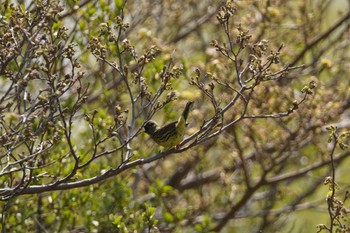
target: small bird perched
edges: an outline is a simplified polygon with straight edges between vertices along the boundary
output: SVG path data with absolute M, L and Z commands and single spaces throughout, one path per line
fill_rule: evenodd
M 167 124 L 162 127 L 159 127 L 157 123 L 153 121 L 148 121 L 144 126 L 145 132 L 150 135 L 153 140 L 158 144 L 166 148 L 169 148 L 177 145 L 180 143 L 185 132 L 185 129 L 187 125 L 186 121 L 189 114 L 189 111 L 194 102 L 190 101 L 186 104 L 186 106 L 182 114 L 177 121 Z

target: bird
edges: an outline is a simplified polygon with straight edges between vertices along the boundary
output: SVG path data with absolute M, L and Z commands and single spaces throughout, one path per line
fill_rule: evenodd
M 161 127 L 154 121 L 151 120 L 145 123 L 144 128 L 145 132 L 159 145 L 164 147 L 165 148 L 170 148 L 174 146 L 177 146 L 182 140 L 183 135 L 184 135 L 187 124 L 186 120 L 187 120 L 191 106 L 193 105 L 193 101 L 188 101 L 185 107 L 185 108 L 182 113 L 178 120 L 167 124 Z

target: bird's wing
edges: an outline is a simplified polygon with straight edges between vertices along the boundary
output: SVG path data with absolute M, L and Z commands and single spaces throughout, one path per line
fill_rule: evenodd
M 154 132 L 153 137 L 153 138 L 158 140 L 161 141 L 166 141 L 171 136 L 177 133 L 177 127 L 176 129 L 177 121 L 166 124 Z

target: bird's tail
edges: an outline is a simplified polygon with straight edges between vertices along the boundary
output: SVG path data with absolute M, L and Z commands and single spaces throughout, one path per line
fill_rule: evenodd
M 182 116 L 185 122 L 186 122 L 189 114 L 190 109 L 194 102 L 192 101 L 188 101 L 190 102 L 187 102 L 186 106 L 182 114 Z
M 186 105 L 186 106 L 182 114 L 177 122 L 176 126 L 176 130 L 179 135 L 183 135 L 185 131 L 186 125 L 187 125 L 186 121 L 188 117 L 190 109 L 193 104 L 193 101 L 189 101 Z

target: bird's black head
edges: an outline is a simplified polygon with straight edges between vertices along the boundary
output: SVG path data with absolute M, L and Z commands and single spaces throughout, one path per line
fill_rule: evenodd
M 148 121 L 144 126 L 144 129 L 147 134 L 151 135 L 156 131 L 158 126 L 156 122 L 152 121 Z

